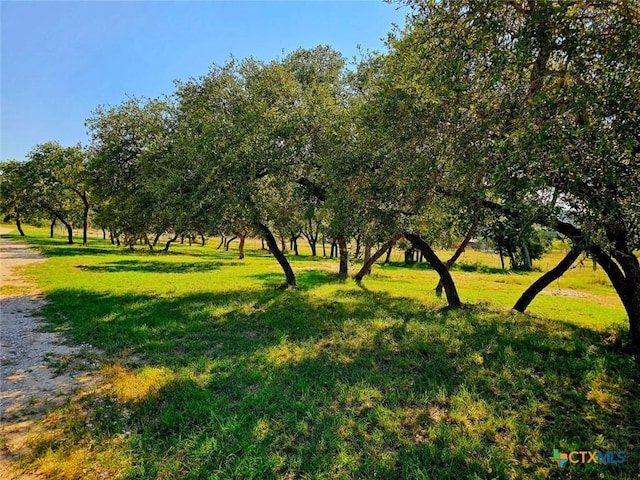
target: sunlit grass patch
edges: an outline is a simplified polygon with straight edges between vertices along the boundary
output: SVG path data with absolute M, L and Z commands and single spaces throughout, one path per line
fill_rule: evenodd
M 174 378 L 174 374 L 169 369 L 146 366 L 133 370 L 124 368 L 118 364 L 114 364 L 104 369 L 103 374 L 112 385 L 115 396 L 120 402 L 130 402 L 143 399 L 148 396 L 156 392 Z

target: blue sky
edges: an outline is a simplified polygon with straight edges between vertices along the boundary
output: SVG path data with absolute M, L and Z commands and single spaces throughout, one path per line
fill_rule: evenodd
M 384 50 L 384 39 L 394 23 L 402 24 L 407 10 L 378 1 L 298 1 L 230 1 L 224 2 L 202 1 L 116 1 L 106 2 L 2 1 L 0 7 L 1 27 L 1 160 L 22 160 L 33 146 L 53 139 L 67 146 L 87 142 L 84 121 L 99 104 L 119 104 L 128 95 L 152 97 L 173 92 L 173 80 L 203 75 L 213 63 L 223 63 L 232 55 L 238 58 L 251 56 L 267 61 L 299 48 L 329 44 L 349 58 L 357 54 L 357 45 L 370 49 Z

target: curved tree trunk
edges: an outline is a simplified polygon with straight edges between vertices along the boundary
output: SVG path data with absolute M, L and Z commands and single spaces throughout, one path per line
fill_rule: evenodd
M 239 241 L 239 248 L 238 246 L 239 254 L 239 259 L 244 259 L 244 248 L 246 237 L 247 232 L 246 231 L 244 232 L 234 231 L 232 232 L 235 236 L 234 238 L 238 237 Z
M 451 268 L 464 251 L 473 237 L 478 225 L 477 219 L 470 228 L 462 242 L 452 256 L 445 264 L 447 270 L 450 270 Z M 442 293 L 443 287 L 441 279 L 437 285 L 435 290 L 438 297 L 440 297 Z
M 220 244 L 218 246 L 216 249 L 220 249 L 225 243 L 226 241 L 226 237 L 223 235 L 222 235 Z
M 63 224 L 67 230 L 68 242 L 68 244 L 73 244 L 73 233 L 72 226 L 63 218 L 59 215 L 55 214 L 58 218 Z
M 594 255 L 600 265 L 607 274 L 613 285 L 615 290 L 622 302 L 629 319 L 629 338 L 631 342 L 631 347 L 634 352 L 640 352 L 640 265 L 637 258 L 629 252 L 616 252 L 614 255 L 615 260 L 601 249 L 597 247 L 591 247 L 590 250 Z
M 56 218 L 54 217 L 51 222 L 50 227 L 50 238 L 54 238 L 54 229 L 56 221 Z
M 360 271 L 354 277 L 356 281 L 361 281 L 365 275 L 370 274 L 372 265 L 386 252 L 389 252 L 393 246 L 402 235 L 400 234 L 396 234 L 390 239 L 377 251 L 368 259 L 362 267 Z
M 25 237 L 25 234 L 22 228 L 20 218 L 20 213 L 18 208 L 16 208 L 15 211 L 15 218 L 16 226 L 21 236 Z
M 160 238 L 161 234 L 162 233 L 157 233 L 154 237 L 154 239 L 152 243 L 154 248 L 156 246 Z
M 348 251 L 346 242 L 344 238 L 337 239 L 337 243 L 339 252 L 340 259 L 339 268 L 339 272 L 338 274 L 340 278 L 346 278 L 348 274 Z
M 306 239 L 310 247 L 313 256 L 315 257 L 317 254 L 317 235 L 316 233 L 316 237 L 305 232 L 303 232 L 303 235 Z
M 173 237 L 167 241 L 163 249 L 163 252 L 168 252 L 169 249 L 171 244 L 172 243 L 178 239 L 179 235 L 178 233 L 175 233 Z
M 237 235 L 236 237 L 235 235 L 229 239 L 225 241 L 225 251 L 229 251 L 229 249 L 230 243 L 236 239 L 237 239 Z
M 538 294 L 552 282 L 561 277 L 571 266 L 581 253 L 581 248 L 573 247 L 566 255 L 554 268 L 540 277 L 528 288 L 525 291 L 514 305 L 513 309 L 523 313 Z
M 460 308 L 462 305 L 454 282 L 444 263 L 439 259 L 428 243 L 423 240 L 418 234 L 408 232 L 404 232 L 404 236 L 417 248 L 419 249 L 429 263 L 436 271 L 439 274 L 443 284 L 449 307 L 454 308 Z
M 282 268 L 285 275 L 287 286 L 296 286 L 296 282 L 295 275 L 286 257 L 279 248 L 276 240 L 272 233 L 266 224 L 260 223 L 257 225 L 266 240 L 270 250 Z
M 597 245 L 589 245 L 589 251 L 594 257 L 606 273 L 622 302 L 629 319 L 629 336 L 631 343 L 631 349 L 635 352 L 640 352 L 640 261 L 628 247 L 626 239 L 627 233 L 624 226 L 614 224 L 605 226 L 605 230 L 610 241 L 615 245 L 615 249 L 610 253 L 605 251 Z M 563 221 L 557 220 L 555 226 L 557 231 L 565 235 L 577 243 L 586 243 L 581 229 Z
M 388 251 L 387 249 L 386 257 L 384 263 L 386 264 L 390 262 L 390 258 L 392 253 L 393 247 L 394 246 L 389 246 Z

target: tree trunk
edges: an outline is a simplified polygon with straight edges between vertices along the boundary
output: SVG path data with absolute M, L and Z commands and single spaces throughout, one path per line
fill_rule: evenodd
M 68 244 L 73 244 L 73 233 L 71 225 L 67 223 L 65 226 L 67 230 L 68 238 Z
M 386 257 L 384 263 L 386 264 L 390 262 L 391 253 L 392 253 L 393 246 L 389 246 L 388 251 L 387 249 Z
M 447 299 L 450 308 L 460 308 L 462 305 L 454 282 L 444 263 L 442 263 L 430 246 L 417 234 L 406 232 L 403 234 L 413 245 L 421 251 L 428 262 L 434 268 L 441 278 Z
M 404 263 L 407 265 L 413 264 L 414 262 L 415 253 L 415 249 L 412 247 L 405 249 L 404 256 Z
M 119 239 L 119 235 L 116 231 L 114 234 L 117 246 L 121 246 L 120 237 Z
M 239 254 L 239 259 L 244 259 L 244 248 L 246 236 L 244 235 L 240 236 L 239 237 L 239 248 L 238 246 Z
M 524 313 L 526 309 L 538 294 L 552 282 L 561 277 L 571 266 L 581 253 L 581 248 L 573 247 L 566 255 L 554 268 L 540 277 L 528 288 L 525 291 L 517 301 L 513 308 L 519 312 Z
M 338 274 L 340 278 L 346 278 L 348 274 L 348 251 L 346 242 L 342 237 L 337 241 L 340 257 L 339 272 Z
M 312 252 L 312 256 L 315 257 L 317 253 L 316 247 L 318 239 L 319 231 L 319 226 L 318 224 L 314 232 L 313 223 L 312 218 L 308 218 L 308 232 L 302 231 L 302 235 L 306 238 L 308 242 Z
M 354 256 L 354 258 L 358 259 L 360 255 L 361 245 L 361 237 L 362 236 L 358 235 L 356 237 L 356 246 Z
M 337 246 L 337 242 L 334 240 L 332 240 L 330 252 L 330 259 L 333 259 L 337 254 L 336 255 Z
M 177 240 L 177 239 L 179 235 L 180 234 L 176 233 L 175 234 L 172 238 L 167 241 L 163 249 L 163 252 L 168 252 L 171 243 Z
M 56 221 L 56 218 L 54 217 L 51 222 L 50 227 L 50 238 L 54 238 L 54 229 Z
M 312 233 L 310 234 L 303 232 L 302 233 L 302 234 L 306 239 L 310 247 L 313 256 L 315 257 L 317 253 L 316 254 L 317 236 L 317 232 L 315 238 Z
M 154 239 L 152 243 L 153 245 L 154 248 L 157 244 L 161 235 L 161 233 L 157 233 L 154 237 Z
M 370 274 L 372 265 L 386 252 L 388 252 L 396 242 L 401 236 L 401 234 L 397 234 L 392 237 L 377 251 L 371 256 L 369 258 L 362 267 L 360 271 L 354 277 L 356 281 L 361 281 L 365 275 Z
M 523 241 L 522 245 L 524 265 L 525 270 L 527 271 L 531 271 L 532 269 L 532 263 L 529 251 L 525 243 Z
M 73 244 L 73 231 L 71 225 L 67 222 L 60 216 L 58 214 L 58 219 L 62 222 L 67 230 L 68 240 L 68 244 Z
M 640 261 L 628 247 L 627 242 L 627 232 L 623 224 L 613 224 L 604 227 L 608 238 L 616 247 L 610 254 L 597 245 L 589 245 L 589 251 L 597 261 L 606 273 L 621 300 L 629 318 L 629 336 L 631 343 L 631 349 L 635 352 L 640 352 Z M 586 243 L 582 230 L 558 219 L 555 226 L 557 231 L 565 235 L 577 243 Z
M 594 255 L 600 265 L 607 274 L 622 302 L 629 319 L 629 336 L 632 351 L 637 353 L 640 352 L 640 265 L 637 258 L 630 251 L 615 251 L 614 256 L 615 260 L 609 255 L 597 247 L 591 247 L 590 250 Z
M 239 248 L 238 246 L 239 254 L 239 259 L 244 259 L 244 248 L 246 237 L 246 230 L 245 232 L 233 231 L 235 232 L 231 232 L 236 236 L 234 238 L 238 237 L 239 241 Z
M 629 317 L 630 329 L 629 335 L 632 347 L 635 352 L 640 352 L 640 282 L 638 282 L 635 287 L 634 291 L 631 293 L 630 298 L 625 307 L 625 309 Z
M 203 248 L 206 244 L 206 238 L 203 232 L 199 233 L 199 234 L 201 238 L 201 246 L 203 246 Z
M 83 202 L 83 219 L 82 217 L 83 225 L 83 245 L 86 245 L 88 240 L 87 238 L 88 224 L 88 217 L 90 206 L 88 200 L 87 193 L 86 191 L 81 193 L 80 196 Z
M 259 223 L 258 225 L 272 253 L 282 268 L 285 275 L 287 286 L 296 286 L 296 282 L 295 275 L 286 257 L 279 248 L 276 240 L 272 233 L 266 224 Z
M 224 244 L 225 246 L 226 238 L 224 235 L 222 235 L 220 244 L 218 246 L 216 249 L 220 249 Z
M 326 245 L 325 238 L 323 235 L 322 240 L 322 245 L 323 253 L 323 257 L 326 257 Z
M 445 264 L 447 270 L 450 270 L 451 268 L 464 251 L 473 237 L 478 225 L 477 219 L 470 228 L 462 242 L 454 253 L 451 258 L 449 258 Z M 442 295 L 443 286 L 442 285 L 442 281 L 440 280 L 437 285 L 435 290 L 438 297 Z
M 265 246 L 265 242 L 264 238 L 261 238 L 261 250 L 266 250 Z
M 370 239 L 366 239 L 365 243 L 364 256 L 364 263 L 363 268 L 366 268 L 365 274 L 367 274 L 367 275 L 371 273 L 371 266 L 372 264 L 368 262 L 371 258 L 371 254 L 372 246 Z
M 101 227 L 103 234 L 103 240 L 106 240 L 106 231 L 104 227 Z
M 15 212 L 15 216 L 16 226 L 21 236 L 25 237 L 25 234 L 22 228 L 20 218 L 20 213 L 18 209 L 16 207 Z
M 236 239 L 237 239 L 237 236 L 234 235 L 233 237 L 225 241 L 225 251 L 229 251 L 229 247 L 231 242 Z

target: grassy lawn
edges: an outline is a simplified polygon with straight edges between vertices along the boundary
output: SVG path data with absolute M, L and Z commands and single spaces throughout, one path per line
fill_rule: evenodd
M 32 454 L 20 460 L 22 466 L 61 478 L 184 479 L 193 478 L 306 478 L 313 479 L 382 478 L 394 479 L 575 478 L 636 479 L 640 470 L 640 372 L 637 359 L 617 352 L 616 341 L 627 318 L 602 270 L 592 271 L 590 262 L 572 270 L 533 302 L 528 316 L 509 311 L 518 296 L 541 273 L 519 274 L 501 272 L 496 255 L 467 252 L 453 273 L 466 308 L 452 313 L 433 292 L 437 274 L 421 265 L 406 267 L 397 262 L 379 267 L 359 285 L 336 280 L 337 263 L 327 258 L 290 257 L 300 287 L 279 291 L 284 276 L 275 260 L 250 242 L 246 260 L 238 261 L 234 251 L 215 250 L 216 240 L 206 247 L 176 245 L 169 254 L 124 251 L 94 238 L 87 247 L 64 244 L 64 238 L 48 239 L 45 229 L 27 228 L 27 241 L 49 257 L 49 261 L 28 267 L 49 300 L 43 312 L 53 328 L 63 330 L 77 342 L 87 342 L 106 352 L 101 367 L 105 383 L 53 412 L 43 421 L 47 432 L 31 439 Z M 560 468 L 548 459 L 554 451 L 626 451 L 624 464 L 568 464 Z M 553 266 L 564 254 L 556 250 L 537 264 L 542 270 Z

